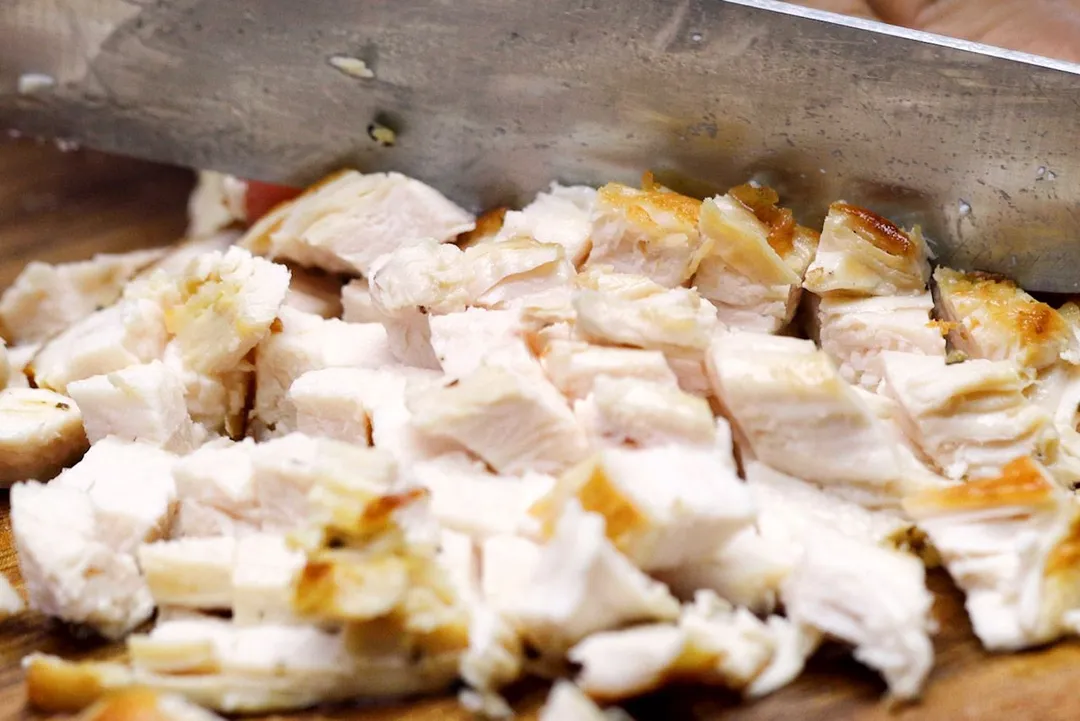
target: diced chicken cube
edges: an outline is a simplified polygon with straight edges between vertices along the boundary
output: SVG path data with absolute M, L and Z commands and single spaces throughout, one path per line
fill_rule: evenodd
M 480 545 L 480 578 L 482 597 L 485 603 L 498 614 L 512 608 L 530 589 L 530 582 L 541 559 L 542 547 L 533 541 L 520 536 L 504 534 L 486 537 Z
M 755 510 L 749 493 L 727 461 L 713 449 L 670 445 L 648 449 L 606 449 L 564 474 L 550 495 L 541 501 L 534 510 L 548 534 L 554 530 L 569 504 L 579 504 L 587 512 L 596 513 L 606 520 L 606 534 L 615 547 L 639 567 L 647 571 L 676 567 L 709 558 L 720 545 L 738 531 L 753 522 Z
M 153 602 L 133 554 L 118 551 L 103 541 L 100 527 L 88 494 L 80 489 L 53 484 L 47 486 L 32 482 L 13 486 L 10 498 L 13 536 L 30 607 L 39 612 L 73 623 L 87 625 L 108 638 L 119 638 L 150 617 L 153 611 Z
M 295 411 L 295 425 L 299 432 L 308 435 L 330 438 L 360 445 L 370 445 L 371 426 L 369 417 L 370 411 L 365 408 L 363 389 L 350 384 L 354 369 L 344 368 L 328 368 L 306 372 L 295 380 L 289 390 L 288 400 Z
M 926 588 L 924 566 L 915 557 L 858 540 L 819 524 L 813 531 L 803 535 L 803 554 L 782 587 L 782 597 L 788 618 L 795 623 L 811 627 L 854 646 L 854 658 L 882 674 L 892 695 L 900 699 L 917 698 L 933 663 L 933 647 L 930 640 L 932 596 Z
M 580 266 L 589 254 L 592 246 L 591 236 L 591 216 L 597 197 L 597 190 L 586 186 L 562 186 L 553 182 L 548 191 L 539 193 L 532 202 L 520 211 L 507 211 L 502 219 L 501 227 L 495 237 L 495 242 L 521 236 L 529 237 L 541 243 L 560 245 L 564 249 L 567 259 L 575 266 Z
M 577 316 L 577 329 L 588 339 L 600 343 L 682 353 L 702 353 L 719 327 L 716 308 L 691 289 L 677 288 L 667 290 L 643 278 L 642 283 L 609 289 L 606 285 L 620 282 L 609 275 L 594 289 L 586 285 L 574 293 L 573 303 Z M 594 275 L 583 282 L 589 284 L 596 280 Z
M 176 532 L 180 537 L 194 537 L 233 536 L 257 530 L 259 522 L 254 487 L 253 443 L 248 441 L 223 447 L 205 446 L 178 461 L 173 472 L 179 505 Z
M 468 293 L 471 303 L 484 308 L 505 308 L 524 297 L 566 286 L 574 274 L 574 267 L 569 263 L 562 245 L 542 243 L 527 237 L 514 237 L 496 243 L 484 244 L 464 250 L 462 260 L 467 269 Z
M 230 584 L 232 591 L 231 605 L 233 622 L 238 625 L 254 625 L 262 623 L 286 623 L 297 620 L 292 608 L 293 582 L 305 565 L 304 552 L 290 548 L 285 537 L 279 534 L 255 533 L 242 536 L 236 540 Z
M 428 186 L 398 173 L 363 174 L 350 170 L 334 175 L 311 187 L 295 199 L 282 205 L 251 228 L 241 241 L 242 245 L 262 251 L 265 247 L 269 255 L 334 272 L 357 272 L 370 277 L 371 266 L 379 256 L 431 239 L 445 243 L 474 227 L 474 217 Z
M 352 323 L 371 323 L 382 322 L 383 318 L 382 314 L 376 307 L 373 301 L 369 284 L 366 279 L 361 278 L 352 280 L 342 288 L 341 293 L 342 320 Z
M 889 221 L 868 210 L 842 202 L 831 204 L 821 235 L 816 255 L 806 272 L 804 288 L 819 295 L 861 295 L 865 296 L 918 295 L 925 292 L 930 273 L 926 244 L 918 228 L 905 232 Z
M 593 244 L 587 267 L 610 266 L 619 272 L 644 275 L 666 287 L 678 287 L 690 278 L 696 269 L 701 241 L 698 228 L 701 201 L 662 188 L 650 187 L 640 190 L 616 183 L 610 183 L 599 189 L 593 210 L 590 236 Z
M 567 504 L 551 539 L 544 547 L 530 583 L 530 592 L 515 600 L 507 612 L 528 641 L 540 652 L 558 655 L 590 634 L 619 627 L 634 622 L 673 620 L 679 613 L 678 603 L 663 586 L 646 576 L 618 551 L 605 534 L 605 522 L 602 516 L 584 511 L 573 499 Z
M 300 268 L 290 269 L 291 277 L 289 287 L 283 305 L 327 319 L 341 317 L 343 313 L 343 283 L 341 277 Z
M 796 224 L 791 211 L 777 207 L 778 195 L 771 189 L 744 185 L 733 189 L 725 195 L 706 200 L 701 208 L 700 225 L 704 254 L 692 283 L 698 292 L 717 306 L 720 321 L 729 327 L 773 333 L 791 322 L 801 294 L 803 276 L 814 254 L 818 240 L 817 234 Z
M 586 436 L 563 397 L 538 371 L 534 374 L 517 373 L 493 366 L 484 366 L 453 384 L 410 397 L 408 404 L 416 427 L 430 435 L 452 439 L 479 456 L 500 473 L 518 474 L 531 470 L 542 473 L 557 472 L 582 459 L 589 449 Z
M 631 378 L 601 377 L 596 378 L 590 397 L 575 404 L 575 412 L 594 437 L 602 439 L 609 444 L 644 447 L 678 443 L 702 446 L 716 446 L 716 423 L 711 409 L 704 399 L 668 385 Z
M 492 310 L 481 308 L 471 308 L 465 311 L 430 317 L 430 341 L 436 357 L 444 373 L 451 378 L 461 378 L 475 371 L 482 365 L 499 365 L 511 368 L 533 365 L 533 360 L 525 341 L 520 332 L 522 326 L 519 313 L 514 310 Z
M 236 542 L 234 538 L 225 536 L 209 538 L 188 538 L 150 543 L 138 547 L 136 556 L 141 570 L 144 575 L 155 604 L 214 610 L 227 610 L 231 608 L 233 596 L 231 579 L 233 571 Z
M 1040 645 L 1076 628 L 1065 621 L 1069 611 L 1077 609 L 1080 599 L 1076 560 L 1080 515 L 1072 495 L 1059 488 L 1043 467 L 1029 458 L 1019 458 L 1004 466 L 1000 475 L 947 488 L 925 491 L 905 500 L 905 509 L 932 540 L 951 576 L 966 594 L 966 608 L 975 632 L 985 648 L 992 650 L 1014 650 Z
M 72 399 L 47 390 L 23 388 L 10 388 L 0 391 L 0 487 L 6 487 L 17 481 L 33 479 L 47 481 L 81 458 L 89 447 L 83 428 L 82 415 L 79 408 Z
M 92 446 L 80 462 L 60 475 L 49 485 L 79 490 L 87 494 L 96 520 L 100 539 L 114 549 L 132 554 L 139 544 L 168 535 L 174 517 L 176 496 L 173 471 L 177 458 L 172 454 L 148 444 L 127 442 L 112 438 L 106 438 Z
M 176 453 L 185 453 L 195 448 L 200 442 L 203 434 L 197 430 L 187 411 L 185 400 L 185 389 L 181 377 L 160 361 L 136 365 L 105 375 L 95 376 L 69 384 L 68 391 L 82 412 L 87 437 L 93 444 L 109 435 L 128 441 L 144 441 Z
M 231 175 L 204 170 L 198 172 L 196 185 L 189 197 L 187 210 L 188 218 L 187 237 L 198 238 L 212 234 L 235 224 L 246 222 L 246 207 L 247 183 Z
M 576 683 L 592 698 L 607 701 L 630 698 L 659 688 L 671 680 L 694 681 L 744 692 L 767 669 L 778 652 L 779 630 L 789 624 L 774 616 L 767 625 L 745 609 L 737 609 L 707 592 L 702 592 L 684 610 L 677 625 L 654 624 L 629 629 L 599 633 L 587 638 L 569 652 L 570 659 L 583 667 Z M 781 682 L 779 672 L 773 672 L 777 686 L 790 680 L 800 672 L 805 658 L 785 662 L 788 679 Z
M 1013 363 L 978 359 L 947 365 L 944 358 L 906 354 L 884 353 L 885 391 L 899 402 L 902 411 L 901 424 L 915 443 L 949 479 L 970 479 L 995 475 L 1011 460 L 1026 454 L 1048 459 L 1057 444 L 1051 417 L 1044 410 L 1025 398 L 1023 391 L 1027 383 Z
M 120 298 L 124 284 L 138 272 L 161 258 L 165 252 L 160 250 L 146 250 L 116 255 L 97 255 L 86 261 L 54 265 L 34 261 L 29 263 L 0 298 L 0 334 L 11 343 L 39 343 L 47 340 L 94 312 L 111 305 Z
M 721 544 L 711 556 L 680 566 L 654 572 L 654 577 L 666 584 L 677 597 L 684 600 L 691 599 L 698 590 L 711 590 L 725 600 L 759 614 L 768 614 L 776 608 L 780 585 L 791 571 L 797 559 L 786 539 L 780 540 L 764 535 L 754 527 L 746 527 Z
M 235 439 L 243 437 L 246 432 L 249 403 L 254 392 L 254 367 L 246 360 L 232 370 L 220 373 L 204 373 L 187 367 L 184 363 L 179 345 L 174 340 L 166 346 L 162 361 L 173 375 L 178 377 L 183 386 L 184 398 L 190 418 L 208 434 L 223 434 Z
M 184 273 L 194 259 L 207 253 L 227 251 L 239 237 L 239 233 L 235 231 L 220 231 L 205 237 L 198 237 L 184 240 L 170 247 L 164 258 L 152 265 L 136 277 L 136 281 L 143 280 L 152 273 L 158 271 L 163 271 L 166 276 L 176 276 Z
M 395 362 L 390 350 L 385 329 L 377 324 L 353 324 L 334 319 L 329 320 L 290 309 L 283 309 L 280 316 L 280 331 L 270 333 L 256 349 L 256 391 L 253 412 L 257 436 L 280 435 L 295 428 L 295 413 L 287 394 L 294 381 L 309 371 L 327 368 L 378 368 Z
M 931 320 L 933 301 L 929 293 L 919 295 L 861 298 L 827 297 L 822 299 L 817 309 L 818 339 L 821 347 L 837 365 L 844 380 L 872 391 L 877 390 L 882 380 L 881 355 L 885 350 L 944 358 L 946 347 L 940 324 Z
M 868 509 L 839 495 L 827 487 L 823 488 L 777 471 L 758 461 L 751 461 L 745 464 L 746 481 L 759 508 L 758 529 L 767 544 L 778 544 L 786 546 L 793 557 L 797 556 L 805 537 L 818 527 L 828 527 L 862 542 L 901 550 L 916 549 L 921 542 L 920 535 L 911 522 L 895 509 Z
M 243 248 L 233 247 L 223 253 L 213 252 L 195 257 L 178 278 L 171 278 L 159 271 L 129 288 L 127 295 L 154 300 L 161 305 L 168 333 L 177 343 L 185 367 L 204 373 L 218 373 L 234 369 L 270 330 L 288 291 L 290 275 L 285 267 L 251 255 Z
M 717 338 L 708 352 L 708 366 L 714 390 L 736 428 L 756 458 L 778 470 L 812 482 L 841 488 L 870 505 L 894 505 L 907 493 L 923 484 L 925 480 L 912 474 L 894 430 L 876 416 L 855 391 L 840 376 L 832 361 L 810 341 L 739 332 Z
M 555 340 L 546 344 L 540 359 L 546 375 L 570 400 L 584 399 L 593 389 L 595 383 L 600 377 L 623 378 L 635 378 L 671 387 L 677 386 L 677 379 L 662 352 L 628 348 L 604 347 L 571 340 Z
M 437 558 L 457 596 L 465 604 L 471 608 L 479 602 L 481 595 L 479 557 L 475 541 L 469 536 L 443 527 L 439 533 L 439 549 Z
M 4 348 L 1 352 L 6 358 L 8 373 L 5 383 L 5 388 L 30 388 L 26 370 L 41 348 L 41 344 L 23 344 Z
M 935 298 L 939 313 L 951 329 L 949 339 L 952 346 L 969 357 L 992 360 L 1011 360 L 1023 368 L 1037 370 L 1048 367 L 1063 358 L 1073 363 L 1080 362 L 1080 346 L 1069 325 L 1061 315 L 1047 304 L 1037 301 L 1010 280 L 998 276 L 976 273 L 966 273 L 939 266 L 934 272 Z
M 565 680 L 559 680 L 553 686 L 544 705 L 539 712 L 539 721 L 613 721 L 599 707 L 574 684 Z
M 44 344 L 25 369 L 26 374 L 39 387 L 63 393 L 71 382 L 123 369 L 129 366 L 151 361 L 162 356 L 167 339 L 163 311 L 158 305 L 146 300 L 135 299 L 124 301 L 83 318 Z
M 554 481 L 551 477 L 530 473 L 520 478 L 498 476 L 490 473 L 480 464 L 448 456 L 416 463 L 410 470 L 410 477 L 430 492 L 431 513 L 442 526 L 478 538 L 502 534 L 523 533 L 532 526 L 529 510 L 534 503 L 552 488 Z
M 441 441 L 427 437 L 414 427 L 406 403 L 410 388 L 419 393 L 440 379 L 442 374 L 421 369 L 396 366 L 374 370 L 365 368 L 332 368 L 308 372 L 301 376 L 304 380 L 302 387 L 323 387 L 336 383 L 340 389 L 347 389 L 336 402 L 349 417 L 355 419 L 364 414 L 368 420 L 372 445 L 391 454 L 403 467 L 450 452 L 462 450 L 460 446 L 447 441 Z M 306 413 L 319 411 L 313 405 L 303 412 L 306 417 L 304 423 L 310 428 L 312 423 L 324 423 Z
M 262 529 L 266 531 L 286 532 L 294 530 L 309 518 L 308 494 L 316 484 L 345 479 L 350 479 L 388 489 L 396 480 L 396 465 L 389 455 L 377 450 L 324 438 L 314 438 L 300 434 L 292 434 L 254 446 L 252 453 L 254 494 Z
M 459 674 L 469 687 L 459 694 L 459 700 L 464 707 L 475 714 L 491 718 L 509 717 L 513 711 L 497 691 L 520 679 L 525 669 L 524 648 L 520 636 L 507 620 L 482 603 L 474 609 L 469 629 L 469 646 L 462 655 Z

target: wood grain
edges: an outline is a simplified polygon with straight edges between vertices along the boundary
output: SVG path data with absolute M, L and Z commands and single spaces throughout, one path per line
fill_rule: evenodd
M 922 703 L 894 708 L 881 699 L 885 687 L 875 675 L 855 663 L 843 649 L 832 647 L 818 654 L 798 682 L 752 705 L 737 705 L 729 695 L 714 690 L 672 689 L 627 706 L 637 719 L 679 719 L 769 721 L 854 719 L 861 721 L 929 719 L 933 721 L 980 719 L 1062 721 L 1080 716 L 1080 645 L 1068 641 L 1052 648 L 1015 655 L 994 655 L 983 652 L 973 637 L 963 609 L 961 597 L 942 572 L 931 573 L 930 584 L 936 596 L 935 616 L 941 629 L 935 640 L 937 660 Z M 165 244 L 178 237 L 184 227 L 184 204 L 192 176 L 184 171 L 89 153 L 59 154 L 53 147 L 22 143 L 0 147 L 0 287 L 5 287 L 28 259 L 71 260 L 102 252 Z M 115 650 L 78 639 L 31 612 L 0 623 L 0 719 L 40 719 L 26 707 L 19 660 L 30 651 L 39 650 L 76 658 L 107 654 Z M 348 720 L 353 721 L 451 721 L 470 718 L 450 696 L 376 708 L 349 708 L 270 717 L 284 721 Z M 6 495 L 0 495 L 0 570 L 21 587 L 15 554 L 11 545 Z M 514 694 L 515 706 L 531 719 L 544 698 L 544 688 L 532 683 Z

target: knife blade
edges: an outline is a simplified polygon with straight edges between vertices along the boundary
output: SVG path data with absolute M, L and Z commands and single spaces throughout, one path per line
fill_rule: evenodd
M 223 3 L 216 0 L 7 0 L 0 8 L 0 128 L 73 140 L 94 148 L 274 182 L 305 184 L 340 166 L 399 171 L 418 177 L 472 209 L 519 203 L 555 179 L 566 182 L 636 181 L 647 168 L 668 185 L 701 195 L 752 179 L 774 186 L 805 224 L 818 224 L 834 199 L 864 205 L 905 225 L 921 224 L 943 263 L 1007 274 L 1032 290 L 1080 292 L 1080 66 L 764 0 L 621 0 L 548 0 L 536 4 L 495 0 L 268 0 L 258 3 Z

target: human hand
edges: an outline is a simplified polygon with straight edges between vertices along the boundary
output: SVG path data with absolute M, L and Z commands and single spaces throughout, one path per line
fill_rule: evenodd
M 896 25 L 1068 61 L 1080 62 L 1080 0 L 788 0 L 799 5 L 878 20 Z

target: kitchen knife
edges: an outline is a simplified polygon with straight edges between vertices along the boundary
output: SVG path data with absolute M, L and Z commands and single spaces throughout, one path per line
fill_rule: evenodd
M 1032 290 L 1080 292 L 1080 66 L 762 0 L 544 0 L 333 0 L 234 2 L 215 0 L 7 0 L 0 5 L 0 128 L 61 138 L 101 149 L 277 182 L 303 184 L 339 166 L 402 171 L 427 181 L 473 209 L 523 201 L 555 178 L 565 182 L 635 181 L 646 168 L 670 186 L 703 195 L 753 178 L 774 186 L 805 223 L 819 223 L 830 201 L 841 199 L 867 206 L 904 224 L 921 223 L 943 263 L 1008 274 Z

